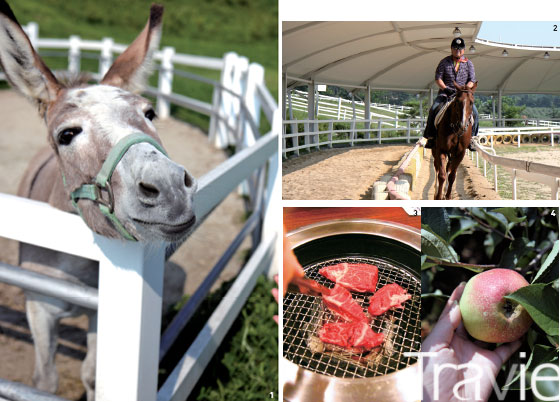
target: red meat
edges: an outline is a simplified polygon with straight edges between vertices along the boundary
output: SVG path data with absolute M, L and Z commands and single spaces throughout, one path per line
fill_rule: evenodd
M 377 316 L 382 314 L 392 308 L 403 308 L 402 302 L 403 303 L 411 298 L 411 295 L 407 293 L 404 289 L 397 284 L 389 284 L 384 286 L 371 296 L 368 311 L 372 316 Z
M 341 263 L 335 265 L 327 266 L 320 269 L 319 273 L 334 282 L 350 290 L 361 292 L 373 292 L 375 291 L 378 279 L 378 270 L 377 266 L 361 263 Z
M 343 320 L 351 322 L 355 321 L 358 322 L 367 322 L 368 320 L 362 308 L 352 297 L 350 291 L 337 284 L 327 292 L 322 292 L 323 300 L 326 306 L 333 312 L 342 318 Z
M 358 353 L 369 350 L 383 343 L 384 335 L 380 333 L 375 333 L 367 323 L 361 322 L 338 322 L 334 323 L 326 323 L 319 331 L 319 337 L 322 342 L 337 345 L 348 349 L 352 348 Z

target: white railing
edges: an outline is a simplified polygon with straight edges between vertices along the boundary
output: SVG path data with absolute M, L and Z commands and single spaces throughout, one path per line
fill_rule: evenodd
M 559 200 L 560 176 L 560 166 L 547 165 L 540 163 L 497 156 L 496 151 L 493 147 L 494 143 L 494 136 L 503 134 L 497 133 L 481 133 L 475 139 L 476 155 L 476 166 L 479 167 L 479 153 L 483 160 L 483 169 L 484 175 L 486 178 L 488 168 L 493 165 L 494 189 L 498 193 L 498 174 L 497 167 L 499 166 L 512 173 L 512 199 L 517 200 L 517 179 L 519 178 L 547 185 L 551 190 L 551 200 Z M 547 132 L 540 132 L 532 135 L 545 135 L 550 134 Z M 487 167 L 487 162 L 492 165 Z M 550 138 L 555 137 L 551 134 Z M 523 134 L 515 134 L 519 136 Z M 551 141 L 551 145 L 555 144 Z M 482 143 L 489 146 L 482 145 Z
M 353 118 L 355 110 L 356 118 L 364 119 L 365 114 L 365 103 L 362 101 L 355 101 L 354 104 L 349 100 L 338 97 L 333 97 L 319 94 L 317 97 L 316 114 L 319 117 L 323 117 L 346 120 Z M 413 108 L 407 106 L 373 103 L 370 106 L 370 115 L 377 118 L 392 119 L 398 118 L 400 114 L 404 114 Z M 295 90 L 291 92 L 287 100 L 286 109 L 307 112 L 307 102 L 308 104 L 307 92 Z M 392 113 L 383 115 L 380 111 Z
M 211 116 L 209 139 L 222 148 L 232 143 L 237 146 L 235 155 L 199 179 L 199 189 L 195 195 L 195 213 L 200 223 L 231 192 L 259 169 L 266 174 L 266 180 L 250 189 L 251 200 L 261 205 L 262 239 L 231 288 L 158 393 L 157 382 L 161 315 L 161 301 L 165 248 L 108 239 L 93 233 L 78 216 L 55 209 L 47 204 L 0 193 L 0 236 L 99 261 L 99 288 L 96 385 L 96 400 L 156 400 L 185 399 L 202 373 L 254 286 L 257 275 L 270 266 L 280 223 L 278 216 L 279 182 L 277 142 L 280 116 L 276 103 L 264 84 L 262 67 L 248 62 L 245 58 L 229 53 L 222 59 L 177 54 L 168 47 L 154 56 L 161 61 L 159 86 L 147 91 L 158 97 L 158 112 L 162 118 L 168 115 L 170 102 Z M 81 50 L 100 50 L 98 78 L 109 68 L 113 53 L 123 52 L 126 47 L 106 38 L 99 42 L 82 40 L 76 37 L 68 39 L 39 39 L 37 25 L 32 23 L 25 28 L 35 48 L 68 49 L 69 70 L 79 71 Z M 221 70 L 221 81 L 216 82 L 200 77 L 191 77 L 214 85 L 213 104 L 207 103 L 171 92 L 175 64 Z M 262 136 L 259 132 L 259 120 L 261 108 L 272 129 Z
M 351 146 L 361 143 L 375 143 L 379 144 L 390 141 L 404 141 L 408 143 L 416 141 L 423 135 L 425 120 L 416 118 L 409 118 L 405 119 L 391 119 L 393 127 L 383 127 L 387 120 L 382 119 L 330 120 L 283 120 L 283 129 L 282 146 L 283 156 L 287 158 L 289 151 L 299 155 L 301 149 L 309 151 L 325 146 L 331 148 L 336 144 L 346 144 Z M 299 145 L 299 138 L 304 138 L 303 145 Z M 300 127 L 304 131 L 299 131 Z
M 480 128 L 479 132 L 479 141 L 481 145 L 490 145 L 491 148 L 496 144 L 513 144 L 519 147 L 523 144 L 535 143 L 533 144 L 544 143 L 554 146 L 556 144 L 560 144 L 560 128 L 556 128 L 552 126 L 538 127 L 532 127 L 524 126 L 521 127 Z

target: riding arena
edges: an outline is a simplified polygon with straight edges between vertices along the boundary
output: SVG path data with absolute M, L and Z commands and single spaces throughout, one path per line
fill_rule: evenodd
M 443 198 L 464 200 L 529 199 L 558 199 L 560 180 L 560 119 L 510 118 L 504 114 L 503 98 L 511 94 L 560 95 L 560 79 L 552 73 L 560 55 L 560 49 L 500 43 L 478 38 L 481 22 L 298 22 L 283 22 L 283 61 L 282 193 L 284 199 L 426 199 Z M 451 149 L 440 153 L 424 148 L 423 134 L 427 118 L 422 106 L 432 104 L 437 92 L 433 76 L 436 63 L 449 53 L 449 42 L 459 35 L 466 41 L 468 50 L 465 55 L 476 67 L 476 90 L 469 92 L 472 102 L 480 95 L 491 99 L 492 113 L 479 115 L 480 126 L 477 137 L 473 137 L 472 151 L 466 149 L 471 139 L 463 144 L 464 156 L 454 158 Z M 390 99 L 377 103 L 371 101 L 373 91 L 403 92 L 415 95 L 418 107 L 414 108 L 391 103 Z M 462 127 L 452 138 L 461 138 L 463 131 L 472 129 L 466 117 Z M 345 96 L 324 93 L 329 86 Z M 346 32 L 344 38 L 337 37 L 337 32 Z

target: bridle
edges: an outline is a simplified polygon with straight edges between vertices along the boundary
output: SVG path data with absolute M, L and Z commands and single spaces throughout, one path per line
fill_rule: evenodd
M 450 123 L 450 126 L 453 131 L 453 132 L 457 132 L 458 137 L 461 137 L 468 129 L 471 123 L 472 112 L 471 108 L 471 113 L 468 119 L 467 118 L 467 123 L 465 127 L 460 132 L 460 122 L 458 123 Z M 454 95 L 454 99 L 452 100 L 456 101 L 459 94 L 463 92 L 474 95 L 473 91 L 469 89 L 458 89 Z
M 78 205 L 78 199 L 87 199 L 92 201 L 97 204 L 100 210 L 111 222 L 116 230 L 126 239 L 132 241 L 138 241 L 135 237 L 126 230 L 124 226 L 119 220 L 114 213 L 114 196 L 111 184 L 112 175 L 121 159 L 131 146 L 140 143 L 147 143 L 152 145 L 166 156 L 168 155 L 161 145 L 153 138 L 143 133 L 138 132 L 127 136 L 120 140 L 110 151 L 100 170 L 92 183 L 83 184 L 78 188 L 70 193 L 71 203 L 85 221 L 83 214 Z M 63 176 L 64 183 L 66 181 L 64 175 Z

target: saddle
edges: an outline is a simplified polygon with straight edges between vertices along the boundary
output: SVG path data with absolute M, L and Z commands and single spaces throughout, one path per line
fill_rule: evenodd
M 436 114 L 434 122 L 434 126 L 437 128 L 445 113 L 451 103 L 454 99 L 454 97 L 450 97 L 448 101 L 446 103 L 442 103 L 439 108 L 436 112 Z M 471 113 L 470 120 L 470 125 L 474 124 L 474 118 L 472 114 Z

